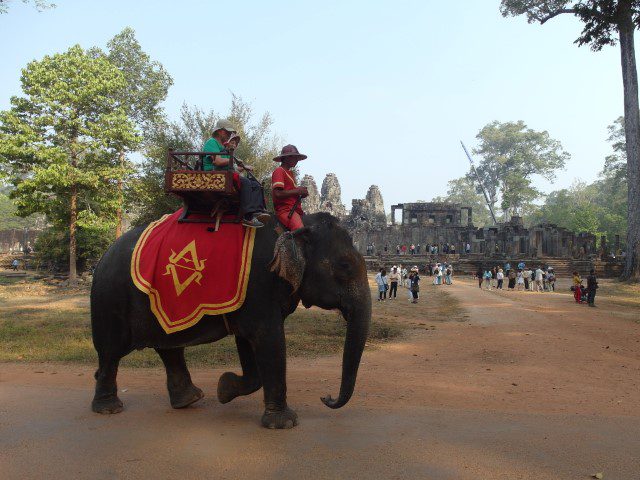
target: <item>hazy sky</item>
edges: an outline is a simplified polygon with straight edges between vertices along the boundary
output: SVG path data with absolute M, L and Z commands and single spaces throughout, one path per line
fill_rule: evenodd
M 465 174 L 469 164 L 459 144 L 460 139 L 473 148 L 477 132 L 490 121 L 523 120 L 531 128 L 548 131 L 573 157 L 554 185 L 537 182 L 544 192 L 569 186 L 577 179 L 594 181 L 609 150 L 606 127 L 623 112 L 619 49 L 609 47 L 599 54 L 573 44 L 582 27 L 574 17 L 559 17 L 542 26 L 527 24 L 524 18 L 501 18 L 498 0 L 420 1 L 242 1 L 56 0 L 57 8 L 39 13 L 15 0 L 8 14 L 0 16 L 0 108 L 8 108 L 10 95 L 20 94 L 19 71 L 30 61 L 75 45 L 104 47 L 108 40 L 128 25 L 133 28 L 145 51 L 164 65 L 174 79 L 165 108 L 174 119 L 183 103 L 226 113 L 232 91 L 252 103 L 257 114 L 269 110 L 275 121 L 275 132 L 310 157 L 300 164 L 302 174 L 312 173 L 319 185 L 327 172 L 336 172 L 341 182 L 344 203 L 350 208 L 351 198 L 363 198 L 372 183 L 380 186 L 388 211 L 390 204 L 445 195 L 447 181 Z

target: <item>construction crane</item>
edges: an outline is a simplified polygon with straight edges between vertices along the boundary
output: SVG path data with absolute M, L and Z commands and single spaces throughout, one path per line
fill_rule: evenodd
M 484 196 L 486 202 L 491 214 L 495 226 L 498 222 L 496 220 L 491 203 L 490 203 L 488 195 L 478 174 L 472 159 L 466 147 L 462 141 L 460 141 L 463 149 L 471 165 L 472 170 L 476 178 Z

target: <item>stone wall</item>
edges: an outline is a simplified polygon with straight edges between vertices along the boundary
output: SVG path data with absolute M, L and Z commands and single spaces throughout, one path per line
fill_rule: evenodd
M 0 253 L 18 252 L 22 252 L 24 247 L 25 242 L 29 242 L 32 247 L 41 230 L 27 229 L 29 230 L 18 229 L 0 230 Z

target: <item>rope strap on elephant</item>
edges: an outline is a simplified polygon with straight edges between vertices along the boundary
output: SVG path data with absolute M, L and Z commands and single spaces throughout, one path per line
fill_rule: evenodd
M 153 223 L 144 230 L 135 247 L 131 263 L 131 276 L 136 287 L 149 296 L 151 310 L 166 333 L 173 333 L 195 325 L 205 315 L 221 315 L 239 309 L 244 303 L 250 271 L 256 230 L 234 223 L 224 223 L 215 234 L 209 231 L 206 223 L 178 223 L 182 209 Z

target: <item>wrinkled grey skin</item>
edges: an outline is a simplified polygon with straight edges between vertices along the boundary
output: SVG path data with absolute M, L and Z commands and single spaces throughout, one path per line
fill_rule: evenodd
M 329 408 L 340 408 L 348 402 L 353 393 L 360 361 L 368 333 L 371 314 L 371 300 L 364 259 L 354 248 L 350 237 L 331 215 L 321 213 L 305 216 L 305 228 L 284 235 L 276 246 L 277 236 L 271 224 L 257 231 L 246 300 L 238 311 L 226 315 L 234 333 L 242 369 L 242 376 L 227 371 L 219 379 L 217 392 L 220 402 L 226 403 L 241 395 L 247 395 L 263 388 L 265 408 L 261 423 L 267 428 L 290 428 L 297 424 L 297 414 L 286 405 L 286 358 L 284 328 L 284 319 L 293 312 L 300 301 L 307 307 L 315 305 L 325 309 L 339 309 L 347 323 L 340 390 L 337 399 L 327 396 L 321 399 Z M 102 258 L 94 274 L 91 296 L 92 333 L 99 360 L 92 410 L 101 413 L 118 413 L 124 408 L 117 394 L 116 376 L 120 359 L 135 349 L 155 348 L 165 365 L 170 402 L 174 408 L 183 408 L 202 398 L 203 392 L 192 383 L 184 358 L 184 347 L 220 340 L 228 334 L 222 316 L 206 316 L 190 329 L 170 334 L 164 332 L 150 310 L 148 297 L 133 285 L 130 275 L 130 263 L 132 252 L 143 228 L 129 232 L 115 242 Z

